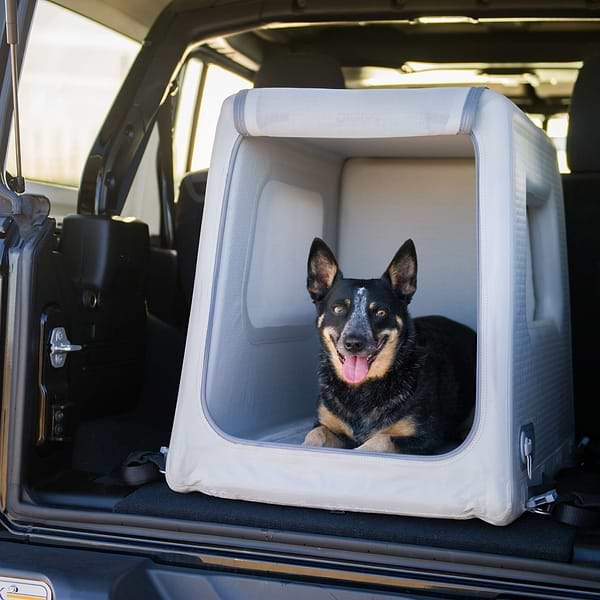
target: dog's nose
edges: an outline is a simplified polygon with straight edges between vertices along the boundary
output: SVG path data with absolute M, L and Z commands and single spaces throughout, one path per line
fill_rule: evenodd
M 364 339 L 354 336 L 346 336 L 344 340 L 344 348 L 349 352 L 357 353 L 363 351 L 366 344 Z

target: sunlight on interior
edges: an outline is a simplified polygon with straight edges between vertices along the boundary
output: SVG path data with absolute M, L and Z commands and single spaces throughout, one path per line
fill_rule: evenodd
M 554 143 L 557 149 L 558 160 L 559 168 L 561 173 L 569 173 L 570 171 L 568 164 L 566 150 L 566 141 L 568 130 L 569 117 L 567 113 L 554 115 L 548 119 L 547 128 L 547 133 Z
M 482 17 L 476 18 L 464 16 L 425 16 L 423 17 L 417 17 L 412 23 L 423 25 L 471 24 L 476 25 L 480 24 L 501 23 L 568 23 L 589 22 L 594 23 L 600 21 L 598 17 L 534 17 Z
M 229 96 L 234 94 L 243 89 L 248 89 L 252 87 L 252 82 L 236 74 L 226 70 L 216 65 L 210 65 L 206 77 L 206 81 L 203 93 L 196 137 L 194 141 L 194 147 L 191 170 L 195 171 L 208 168 L 210 162 L 218 118 L 223 101 Z
M 529 85 L 538 97 L 570 96 L 582 62 L 556 63 L 533 63 L 529 64 L 507 63 L 455 63 L 439 64 L 411 61 L 407 61 L 397 68 L 367 66 L 343 68 L 348 88 L 440 86 L 457 85 L 462 86 L 473 85 L 486 86 L 512 98 L 524 96 Z
M 44 0 L 40 0 L 36 8 L 23 65 L 19 90 L 23 172 L 26 178 L 78 187 L 85 161 L 113 100 L 140 47 L 140 44 L 91 20 Z M 7 163 L 8 170 L 15 174 L 14 141 L 11 133 Z
M 560 173 L 570 173 L 567 161 L 566 150 L 566 141 L 568 130 L 568 126 L 569 118 L 567 113 L 560 113 L 548 118 L 546 125 L 544 115 L 534 114 L 527 114 L 535 125 L 545 130 L 547 134 L 553 142 L 557 150 L 557 157 Z
M 183 79 L 180 90 L 173 135 L 173 157 L 174 179 L 174 188 L 177 194 L 181 180 L 188 170 L 188 150 L 190 143 L 190 138 L 194 120 L 203 67 L 202 61 L 192 58 L 186 64 Z
M 426 17 L 418 17 L 415 19 L 416 23 L 425 25 L 448 24 L 460 24 L 464 23 L 471 24 L 476 24 L 477 20 L 473 18 L 465 16 L 436 16 L 430 17 L 424 16 Z
M 23 170 L 26 178 L 77 187 L 88 154 L 116 94 L 140 47 L 138 43 L 101 25 L 45 0 L 40 0 L 36 9 L 20 82 Z M 400 68 L 366 67 L 343 69 L 350 88 L 464 85 L 486 85 L 513 98 L 521 96 L 525 86 L 531 86 L 539 97 L 569 96 L 581 63 L 486 64 L 482 63 L 442 64 L 408 61 Z M 228 96 L 253 86 L 250 81 L 217 65 L 209 65 L 199 111 L 197 103 L 204 62 L 195 58 L 189 60 L 181 86 L 174 130 L 173 160 L 176 195 L 185 172 L 208 168 L 219 114 L 223 102 Z M 535 124 L 545 130 L 556 145 L 561 172 L 568 172 L 565 152 L 568 114 L 560 113 L 547 119 L 541 114 L 528 115 Z M 420 20 L 429 24 L 465 22 L 462 17 L 433 17 Z M 7 163 L 9 172 L 15 173 L 14 145 L 11 133 Z M 194 140 L 194 120 L 198 117 Z
M 544 128 L 544 115 L 538 114 L 528 114 L 528 116 L 536 126 L 542 129 Z
M 504 63 L 493 64 L 479 63 L 451 63 L 441 64 L 407 61 L 400 68 L 370 67 L 346 68 L 344 72 L 348 87 L 356 89 L 365 88 L 400 88 L 446 86 L 486 86 L 516 101 L 526 94 L 527 86 L 535 91 L 536 96 L 541 99 L 570 96 L 579 71 L 583 63 L 579 61 L 560 63 L 532 63 L 528 64 Z M 565 174 L 569 172 L 566 155 L 566 138 L 568 127 L 568 114 L 560 113 L 548 118 L 541 114 L 532 114 L 528 115 L 537 126 L 545 130 L 556 146 L 560 171 Z

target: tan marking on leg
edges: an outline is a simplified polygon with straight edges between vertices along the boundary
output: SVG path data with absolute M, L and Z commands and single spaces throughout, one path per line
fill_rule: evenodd
M 394 437 L 410 437 L 415 435 L 416 431 L 416 427 L 415 420 L 411 417 L 405 417 L 395 423 L 376 433 L 360 446 L 356 450 L 389 453 L 395 453 L 399 452 L 392 439 Z
M 416 431 L 416 425 L 415 421 L 413 417 L 404 417 L 395 423 L 381 431 L 380 433 L 388 434 L 394 437 L 411 437 L 415 435 Z
M 353 437 L 353 431 L 350 426 L 335 415 L 321 403 L 318 410 L 318 418 L 320 423 L 336 434 L 342 434 L 352 439 Z
M 320 328 L 321 328 L 324 318 L 324 313 L 318 317 L 317 325 L 319 329 Z
M 331 358 L 331 361 L 337 374 L 339 378 L 343 380 L 343 371 L 342 364 L 339 358 L 337 349 L 334 344 L 331 338 L 332 334 L 337 336 L 335 329 L 331 327 L 326 327 L 320 331 L 322 339 L 328 351 Z
M 340 448 L 344 448 L 346 447 L 342 440 L 325 426 L 321 425 L 308 432 L 302 445 L 310 446 Z
M 361 445 L 356 448 L 356 450 L 369 452 L 390 453 L 395 453 L 397 450 L 390 436 L 382 433 L 377 433 Z

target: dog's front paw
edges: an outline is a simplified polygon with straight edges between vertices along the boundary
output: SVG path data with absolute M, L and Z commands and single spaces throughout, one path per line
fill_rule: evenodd
M 325 426 L 321 425 L 308 432 L 302 445 L 309 446 L 337 448 L 345 448 L 346 446 L 345 442 Z
M 306 436 L 304 440 L 303 445 L 308 446 L 314 446 L 321 447 L 326 446 L 327 442 L 327 436 L 324 427 L 320 426 L 311 430 Z
M 396 453 L 397 451 L 395 444 L 392 440 L 391 436 L 383 434 L 376 434 L 361 445 L 355 449 L 359 451 L 385 453 Z

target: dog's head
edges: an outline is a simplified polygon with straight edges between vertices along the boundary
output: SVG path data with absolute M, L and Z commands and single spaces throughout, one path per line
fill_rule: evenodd
M 317 308 L 317 323 L 323 346 L 338 377 L 349 385 L 357 386 L 370 379 L 382 378 L 387 374 L 395 359 L 402 340 L 402 333 L 409 317 L 407 308 L 416 290 L 417 272 L 416 250 L 412 240 L 407 240 L 398 251 L 380 279 L 362 280 L 344 278 L 330 248 L 319 238 L 314 239 L 309 253 L 307 285 L 309 293 Z

